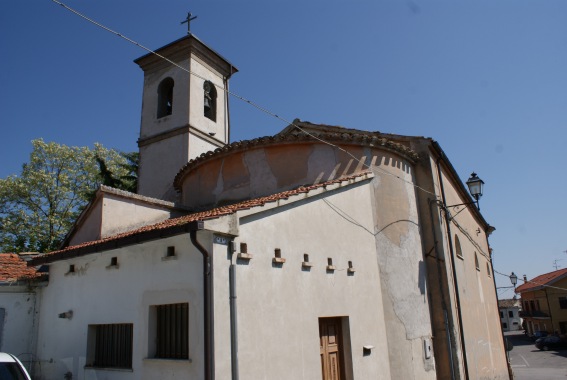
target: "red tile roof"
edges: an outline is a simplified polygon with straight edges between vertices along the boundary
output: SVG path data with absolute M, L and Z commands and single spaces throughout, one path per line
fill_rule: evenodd
M 27 279 L 41 276 L 34 267 L 28 267 L 26 261 L 23 260 L 19 255 L 11 253 L 0 253 L 0 282 L 14 282 L 21 279 Z
M 563 277 L 567 275 L 567 268 L 543 274 L 532 279 L 526 282 L 520 286 L 516 288 L 516 293 L 520 293 L 539 289 L 543 285 L 549 285 L 553 283 Z
M 327 186 L 344 182 L 348 182 L 368 176 L 372 172 L 367 171 L 313 185 L 305 186 L 271 195 L 244 201 L 238 203 L 191 214 L 167 220 L 156 224 L 150 225 L 102 239 L 83 243 L 33 258 L 28 265 L 38 265 L 60 260 L 68 259 L 91 253 L 114 249 L 123 246 L 174 235 L 190 231 L 190 224 L 194 222 L 217 218 L 255 207 L 262 206 L 268 203 L 286 199 L 293 196 L 307 193 L 316 189 L 323 188 Z
M 501 308 L 507 308 L 520 307 L 520 300 L 518 299 L 501 299 L 503 300 L 498 300 L 498 307 Z

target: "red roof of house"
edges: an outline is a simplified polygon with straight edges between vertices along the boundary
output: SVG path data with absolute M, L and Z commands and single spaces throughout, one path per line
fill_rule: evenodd
M 542 287 L 542 285 L 549 285 L 563 277 L 567 275 L 567 268 L 543 274 L 525 282 L 520 286 L 516 288 L 516 293 L 519 293 L 536 290 Z
M 368 170 L 359 173 L 313 185 L 300 187 L 296 189 L 282 192 L 229 205 L 166 220 L 162 222 L 119 234 L 95 241 L 86 242 L 55 251 L 33 258 L 27 265 L 39 265 L 80 256 L 91 253 L 112 249 L 131 244 L 137 244 L 148 240 L 157 239 L 189 231 L 188 227 L 193 222 L 201 221 L 218 218 L 222 216 L 233 214 L 238 211 L 249 209 L 253 207 L 262 206 L 268 203 L 286 199 L 296 195 L 307 193 L 313 190 L 344 182 L 349 182 L 369 175 Z
M 40 275 L 35 268 L 27 266 L 27 263 L 19 255 L 11 253 L 0 253 L 0 282 L 14 282 L 20 279 L 32 278 L 39 277 Z

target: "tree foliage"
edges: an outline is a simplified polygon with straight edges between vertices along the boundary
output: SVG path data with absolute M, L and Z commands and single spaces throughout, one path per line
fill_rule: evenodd
M 20 176 L 13 175 L 0 180 L 0 252 L 14 252 L 31 251 L 46 252 L 57 249 L 79 214 L 91 198 L 99 184 L 112 179 L 114 187 L 135 191 L 136 182 L 137 158 L 136 154 L 121 153 L 115 150 L 105 148 L 96 143 L 93 150 L 87 147 L 70 147 L 52 142 L 47 143 L 40 139 L 32 141 L 33 147 L 29 162 L 23 165 Z

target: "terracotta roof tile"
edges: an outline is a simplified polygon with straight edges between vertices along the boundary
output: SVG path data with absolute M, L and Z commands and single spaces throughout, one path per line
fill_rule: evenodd
M 518 307 L 520 306 L 520 302 L 519 299 L 501 299 L 503 300 L 498 300 L 498 307 L 501 308 L 509 308 Z
M 165 232 L 169 230 L 173 234 L 180 231 L 187 231 L 183 228 L 194 222 L 217 218 L 255 207 L 262 206 L 269 203 L 290 198 L 295 195 L 303 194 L 321 188 L 338 183 L 347 182 L 370 175 L 370 172 L 366 171 L 363 172 L 313 185 L 299 187 L 296 189 L 282 192 L 271 195 L 244 201 L 230 205 L 224 206 L 171 219 L 155 224 L 142 227 L 138 229 L 126 232 L 98 240 L 83 243 L 52 252 L 33 258 L 27 265 L 38 265 L 69 258 L 75 257 L 94 252 L 117 248 L 117 247 L 131 243 L 139 243 L 147 240 L 156 239 L 160 237 L 167 236 Z
M 14 282 L 21 279 L 26 279 L 39 277 L 40 275 L 35 268 L 26 266 L 27 264 L 19 255 L 11 253 L 0 253 L 0 282 Z
M 521 293 L 523 292 L 535 290 L 539 288 L 543 285 L 549 285 L 557 280 L 561 277 L 567 275 L 567 268 L 543 274 L 532 279 L 516 288 L 516 293 Z

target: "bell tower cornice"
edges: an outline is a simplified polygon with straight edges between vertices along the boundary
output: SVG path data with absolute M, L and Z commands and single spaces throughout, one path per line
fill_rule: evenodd
M 186 59 L 188 53 L 194 54 L 196 58 L 220 73 L 227 79 L 239 70 L 222 56 L 198 39 L 193 33 L 188 35 L 170 43 L 154 51 L 157 55 L 153 53 L 149 53 L 133 61 L 139 65 L 142 70 L 147 71 L 170 67 L 171 63 L 161 57 L 164 57 L 176 63 Z

